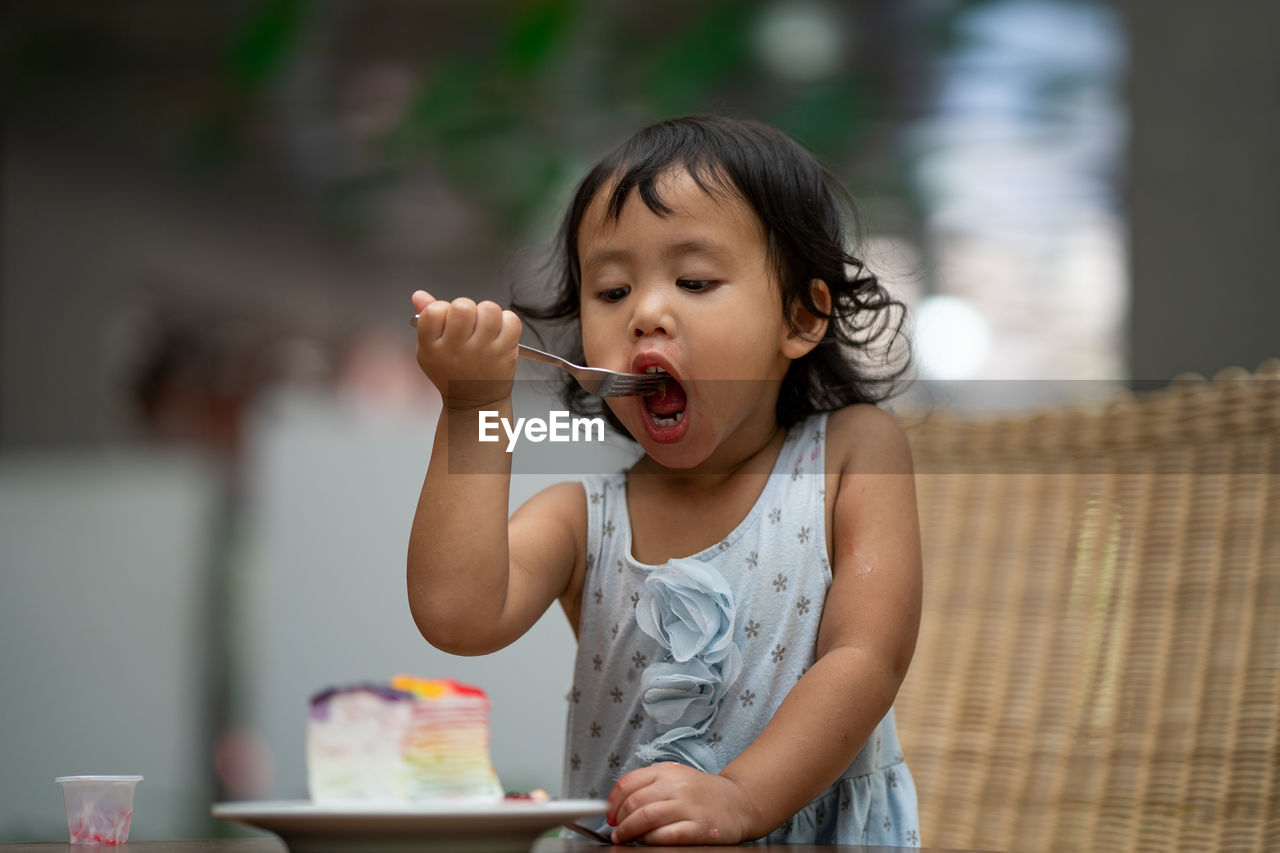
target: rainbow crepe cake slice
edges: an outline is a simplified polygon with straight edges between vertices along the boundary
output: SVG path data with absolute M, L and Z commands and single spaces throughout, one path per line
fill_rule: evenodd
M 503 792 L 491 763 L 489 751 L 489 699 L 483 690 L 448 679 L 430 680 L 400 674 L 387 684 L 356 684 L 328 689 L 312 696 L 306 742 L 308 785 L 312 801 L 324 805 L 438 803 L 457 805 L 477 805 L 501 801 Z

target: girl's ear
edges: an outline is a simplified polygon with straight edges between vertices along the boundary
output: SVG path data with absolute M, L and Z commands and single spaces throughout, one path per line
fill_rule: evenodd
M 789 328 L 782 344 L 782 354 L 793 361 L 809 353 L 821 340 L 826 331 L 830 317 L 815 314 L 806 309 L 802 303 L 797 300 L 791 307 L 791 324 L 795 329 Z M 823 280 L 814 278 L 810 283 L 810 292 L 813 302 L 823 315 L 829 315 L 831 310 L 831 298 L 829 288 Z

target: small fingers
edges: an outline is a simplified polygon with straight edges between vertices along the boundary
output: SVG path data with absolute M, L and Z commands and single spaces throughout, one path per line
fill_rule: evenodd
M 680 820 L 656 828 L 644 834 L 640 839 L 645 845 L 713 845 L 722 843 L 718 828 L 710 827 L 699 821 L 691 820 Z
M 658 768 L 663 765 L 652 765 L 631 771 L 617 780 L 607 799 L 606 820 L 611 825 L 617 825 L 626 815 L 620 813 L 631 798 L 638 792 L 656 782 L 661 776 Z M 636 808 L 641 803 L 631 802 L 628 810 Z
M 498 343 L 504 347 L 513 347 L 517 345 L 522 331 L 522 323 L 518 316 L 512 310 L 502 310 L 500 314 L 501 330 L 498 336 Z
M 624 808 L 625 814 L 616 826 L 612 835 L 613 842 L 621 844 L 640 839 L 646 839 L 648 835 L 662 828 L 682 822 L 679 803 L 668 799 L 662 799 L 632 808 Z M 625 805 L 632 806 L 630 797 Z
M 656 803 L 668 799 L 656 784 L 650 783 L 639 788 L 623 799 L 613 811 L 611 816 L 607 814 L 607 820 L 611 825 L 622 826 L 633 815 Z
M 460 297 L 450 302 L 449 309 L 442 336 L 442 343 L 451 348 L 455 348 L 461 345 L 471 337 L 476 326 L 477 307 L 474 301 L 466 297 Z
M 501 307 L 494 302 L 485 300 L 477 304 L 474 334 L 477 339 L 482 342 L 488 342 L 497 339 L 502 329 L 503 320 Z
M 436 300 L 428 292 L 421 290 L 416 290 L 411 296 L 411 302 L 416 313 L 421 313 L 427 305 Z
M 472 339 L 480 343 L 496 342 L 503 349 L 512 347 L 518 342 L 523 324 L 514 312 L 502 309 L 497 303 L 487 300 L 477 303 L 464 296 L 451 301 L 436 299 L 423 290 L 413 292 L 412 301 L 417 314 L 415 322 L 422 340 L 439 342 L 449 347 L 458 347 Z
M 419 313 L 418 326 L 419 340 L 426 341 L 438 340 L 443 334 L 446 323 L 446 318 L 450 311 L 450 303 L 442 300 L 434 300 L 424 305 Z

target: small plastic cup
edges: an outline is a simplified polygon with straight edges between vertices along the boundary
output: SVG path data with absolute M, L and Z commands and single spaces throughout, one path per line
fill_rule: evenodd
M 127 843 L 133 811 L 135 785 L 144 778 L 140 775 L 114 775 L 110 776 L 64 776 L 55 779 L 62 787 L 66 809 L 70 844 L 96 844 L 117 845 Z

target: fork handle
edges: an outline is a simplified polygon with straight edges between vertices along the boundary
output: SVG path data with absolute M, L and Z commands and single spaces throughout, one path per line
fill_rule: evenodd
M 569 362 L 559 357 L 521 344 L 518 347 L 518 353 L 520 357 L 531 360 L 553 365 L 564 369 L 568 369 L 574 366 Z
M 612 841 L 610 837 L 602 834 L 577 822 L 569 822 L 562 825 L 571 830 L 583 836 L 597 841 L 603 844 L 612 845 Z

